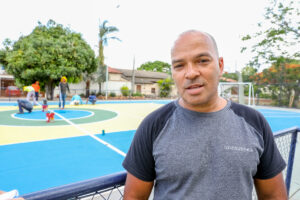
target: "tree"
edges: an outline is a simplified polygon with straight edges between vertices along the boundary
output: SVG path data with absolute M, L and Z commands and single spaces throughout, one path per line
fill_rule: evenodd
M 99 52 L 98 61 L 99 63 L 97 72 L 98 76 L 97 79 L 99 86 L 99 91 L 101 94 L 101 83 L 105 81 L 106 79 L 106 68 L 107 68 L 104 61 L 104 46 L 108 44 L 108 40 L 115 39 L 120 41 L 120 39 L 114 36 L 110 36 L 112 33 L 120 31 L 119 30 L 117 27 L 113 26 L 107 26 L 108 22 L 107 20 L 104 20 L 102 24 L 99 25 Z
M 275 64 L 269 68 L 265 69 L 261 72 L 256 74 L 255 79 L 256 85 L 262 88 L 267 88 L 271 93 L 271 97 L 275 105 L 281 105 L 293 107 L 298 107 L 297 102 L 299 101 L 300 89 L 300 60 L 289 60 L 287 65 L 286 63 L 283 68 L 277 69 Z M 281 82 L 281 76 L 283 76 L 283 82 Z M 279 100 L 278 98 L 279 96 L 283 97 Z
M 250 47 L 252 53 L 256 53 L 250 62 L 250 66 L 260 67 L 261 64 L 267 63 L 272 64 L 275 62 L 281 61 L 280 63 L 286 61 L 282 58 L 294 59 L 298 59 L 300 55 L 297 47 L 300 43 L 300 21 L 299 2 L 289 1 L 271 1 L 270 6 L 266 8 L 266 12 L 264 15 L 265 21 L 258 23 L 258 28 L 261 30 L 251 35 L 247 35 L 241 38 L 244 41 L 253 41 L 256 43 Z M 249 48 L 245 47 L 242 47 L 241 52 L 244 52 Z
M 299 58 L 300 54 L 298 48 L 300 41 L 300 22 L 299 1 L 286 1 L 281 0 L 277 1 L 271 1 L 270 6 L 266 8 L 266 12 L 264 15 L 265 21 L 257 24 L 261 31 L 256 33 L 251 36 L 248 34 L 241 39 L 244 41 L 253 41 L 256 43 L 250 49 L 255 55 L 250 62 L 250 66 L 254 66 L 259 67 L 263 64 L 270 64 L 279 72 L 283 73 L 285 65 L 290 60 L 295 60 Z M 282 73 L 279 77 L 279 95 L 278 97 L 279 105 L 281 105 L 282 93 L 283 89 L 284 77 Z M 245 52 L 247 49 L 247 47 L 243 47 L 240 52 Z
M 59 83 L 62 76 L 68 77 L 68 82 L 75 83 L 81 81 L 83 72 L 89 74 L 93 72 L 97 69 L 97 65 L 94 53 L 88 44 L 82 39 L 81 34 L 74 32 L 67 28 L 64 28 L 61 24 L 56 24 L 53 20 L 49 20 L 47 25 L 43 25 L 39 22 L 37 27 L 35 27 L 31 34 L 25 36 L 21 36 L 18 41 L 6 46 L 1 55 L 5 54 L 4 58 L 5 70 L 14 76 L 16 81 L 17 86 L 21 87 L 25 85 L 30 85 L 37 80 L 40 82 L 42 89 L 46 89 L 47 98 L 53 99 L 53 90 Z
M 160 61 L 156 61 L 152 62 L 148 62 L 144 64 L 143 64 L 137 69 L 140 70 L 151 71 L 158 72 L 162 72 L 166 73 L 171 74 L 171 65 L 167 63 Z
M 243 68 L 242 71 L 242 76 L 243 82 L 253 82 L 255 76 L 257 72 L 257 69 L 252 66 L 247 66 Z

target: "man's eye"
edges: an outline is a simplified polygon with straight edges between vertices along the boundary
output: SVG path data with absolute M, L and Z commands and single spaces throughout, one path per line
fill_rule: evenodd
M 174 65 L 173 67 L 174 69 L 178 69 L 184 66 L 180 64 L 177 65 Z
M 201 63 L 208 63 L 209 61 L 209 59 L 202 59 L 197 62 Z

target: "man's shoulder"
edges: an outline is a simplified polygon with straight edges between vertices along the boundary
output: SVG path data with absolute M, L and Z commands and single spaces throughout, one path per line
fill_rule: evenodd
M 161 107 L 149 114 L 146 118 L 146 119 L 149 118 L 153 120 L 154 119 L 168 118 L 173 113 L 176 108 L 175 102 L 173 101 Z
M 248 116 L 248 117 L 253 115 L 254 116 L 260 116 L 258 117 L 262 116 L 261 113 L 252 107 L 251 107 L 241 104 L 233 102 L 232 101 L 230 106 L 234 113 L 235 113 L 240 116 Z
M 266 124 L 267 123 L 263 115 L 257 110 L 251 107 L 244 105 L 232 102 L 230 107 L 233 112 L 240 117 L 244 118 L 246 122 L 252 126 L 257 129 L 259 129 L 263 128 Z
M 152 130 L 152 131 L 157 133 L 158 132 L 164 127 L 166 123 L 172 115 L 176 109 L 177 105 L 176 107 L 175 102 L 171 102 L 159 108 L 148 115 L 146 116 L 140 125 L 140 128 L 142 128 L 146 130 Z

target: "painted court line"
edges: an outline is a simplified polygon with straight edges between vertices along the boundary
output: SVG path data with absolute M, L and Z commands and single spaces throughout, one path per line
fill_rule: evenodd
M 45 117 L 45 119 L 39 119 L 31 118 L 33 119 L 25 118 L 24 118 L 16 116 L 17 113 L 14 113 L 12 114 L 11 115 L 12 118 L 20 120 L 20 119 L 23 120 L 39 121 L 46 121 L 44 120 L 48 118 Z M 91 114 L 81 117 L 72 117 L 69 119 L 82 119 L 90 117 L 95 115 L 95 113 L 91 111 L 79 110 L 75 110 L 78 111 L 83 112 L 87 112 Z M 64 119 L 56 119 L 56 121 L 61 121 Z M 32 113 L 36 112 L 40 112 L 38 111 L 32 111 Z M 53 109 L 52 111 L 54 112 Z
M 72 125 L 87 135 L 88 135 L 99 142 L 103 144 L 109 148 L 116 152 L 124 157 L 126 156 L 126 154 L 117 148 L 101 139 L 92 134 L 83 128 L 79 126 L 71 121 L 67 119 L 61 115 L 53 111 L 54 113 L 71 125 Z M 40 106 L 42 105 L 38 103 Z

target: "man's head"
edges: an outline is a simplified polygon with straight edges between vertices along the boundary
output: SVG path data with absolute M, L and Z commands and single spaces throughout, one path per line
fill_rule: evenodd
M 39 81 L 34 82 L 37 84 L 35 85 L 39 85 Z
M 216 105 L 220 99 L 218 95 L 218 87 L 219 79 L 222 74 L 224 65 L 222 57 L 219 57 L 216 42 L 212 36 L 204 32 L 192 30 L 181 34 L 175 42 L 171 51 L 172 67 L 172 76 L 174 80 L 181 98 L 179 102 L 182 106 L 192 110 L 208 110 Z
M 64 76 L 62 77 L 61 78 L 61 82 L 65 82 L 63 83 L 67 82 L 67 78 Z

